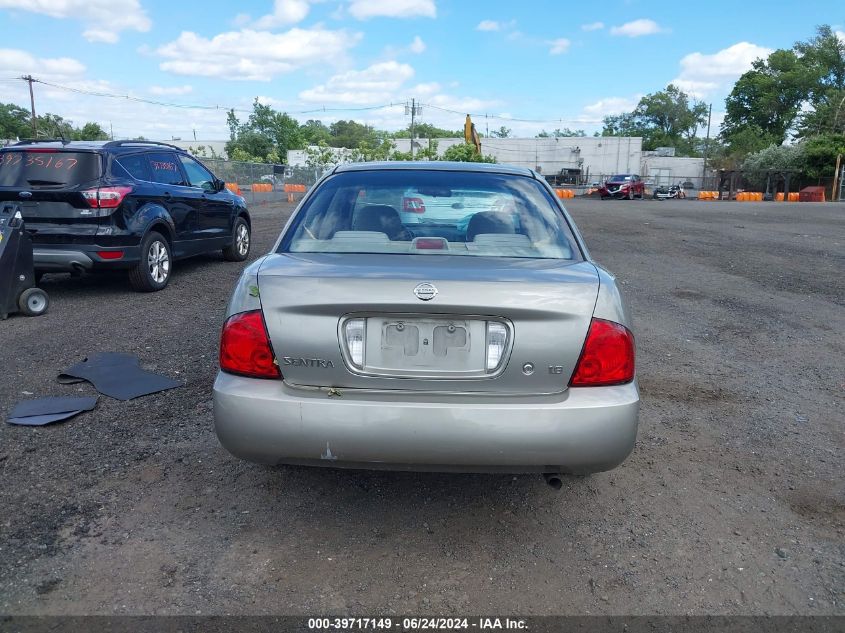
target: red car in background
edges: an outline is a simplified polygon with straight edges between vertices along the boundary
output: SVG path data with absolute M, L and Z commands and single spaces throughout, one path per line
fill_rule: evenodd
M 631 174 L 612 175 L 599 190 L 599 194 L 602 199 L 611 198 L 626 198 L 631 200 L 637 197 L 642 199 L 644 195 L 645 184 L 639 175 Z

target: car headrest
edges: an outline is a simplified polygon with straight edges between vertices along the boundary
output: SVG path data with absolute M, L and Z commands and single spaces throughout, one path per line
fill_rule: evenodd
M 385 205 L 371 205 L 360 209 L 356 214 L 352 229 L 358 231 L 373 231 L 386 234 L 391 241 L 403 241 L 413 239 L 402 223 L 399 214 L 395 208 Z
M 474 214 L 467 225 L 466 237 L 466 241 L 473 241 L 477 235 L 484 234 L 511 234 L 515 233 L 515 227 L 513 219 L 511 215 L 499 212 L 489 211 Z

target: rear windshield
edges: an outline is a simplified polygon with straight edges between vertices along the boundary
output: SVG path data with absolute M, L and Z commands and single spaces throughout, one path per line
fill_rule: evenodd
M 51 187 L 66 187 L 87 183 L 98 178 L 101 173 L 101 162 L 98 154 L 90 152 L 73 152 L 57 150 L 40 149 L 35 151 L 19 150 L 7 150 L 0 152 L 0 186 L 28 188 Z
M 447 255 L 580 260 L 580 255 L 565 217 L 545 188 L 532 178 L 491 173 L 407 170 L 342 172 L 323 182 L 299 212 L 282 240 L 279 252 L 364 253 Z

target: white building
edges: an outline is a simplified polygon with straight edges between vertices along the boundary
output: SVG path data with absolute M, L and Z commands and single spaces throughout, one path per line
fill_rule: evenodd
M 563 170 L 579 170 L 586 181 L 617 173 L 638 173 L 641 164 L 642 150 L 642 139 L 638 137 L 560 137 L 556 138 L 483 138 L 481 142 L 482 154 L 494 156 L 499 163 L 528 167 L 546 175 L 558 174 Z M 465 143 L 462 138 L 436 139 L 439 156 L 451 145 Z M 397 150 L 406 152 L 410 150 L 410 139 L 396 139 Z M 415 148 L 427 147 L 428 139 L 415 139 Z
M 690 180 L 695 183 L 700 183 L 704 168 L 704 158 L 666 156 L 660 155 L 656 152 L 643 152 L 642 163 L 640 174 L 645 180 L 650 180 L 659 185 L 668 185 Z

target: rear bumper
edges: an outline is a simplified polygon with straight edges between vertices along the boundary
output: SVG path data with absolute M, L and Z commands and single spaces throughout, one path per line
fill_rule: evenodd
M 621 386 L 573 389 L 552 396 L 502 397 L 462 394 L 443 395 L 342 390 L 342 397 L 329 397 L 326 390 L 293 388 L 280 381 L 243 378 L 219 372 L 214 387 L 214 425 L 221 444 L 236 457 L 267 464 L 287 463 L 338 467 L 477 472 L 553 472 L 584 473 L 608 470 L 620 464 L 634 448 L 638 423 L 639 397 L 636 383 Z
M 137 263 L 140 258 L 140 248 L 136 246 L 132 247 L 81 247 L 77 245 L 40 245 L 34 245 L 33 252 L 34 269 L 41 272 L 72 272 L 129 268 Z M 124 253 L 120 259 L 105 259 L 99 253 L 117 251 Z

